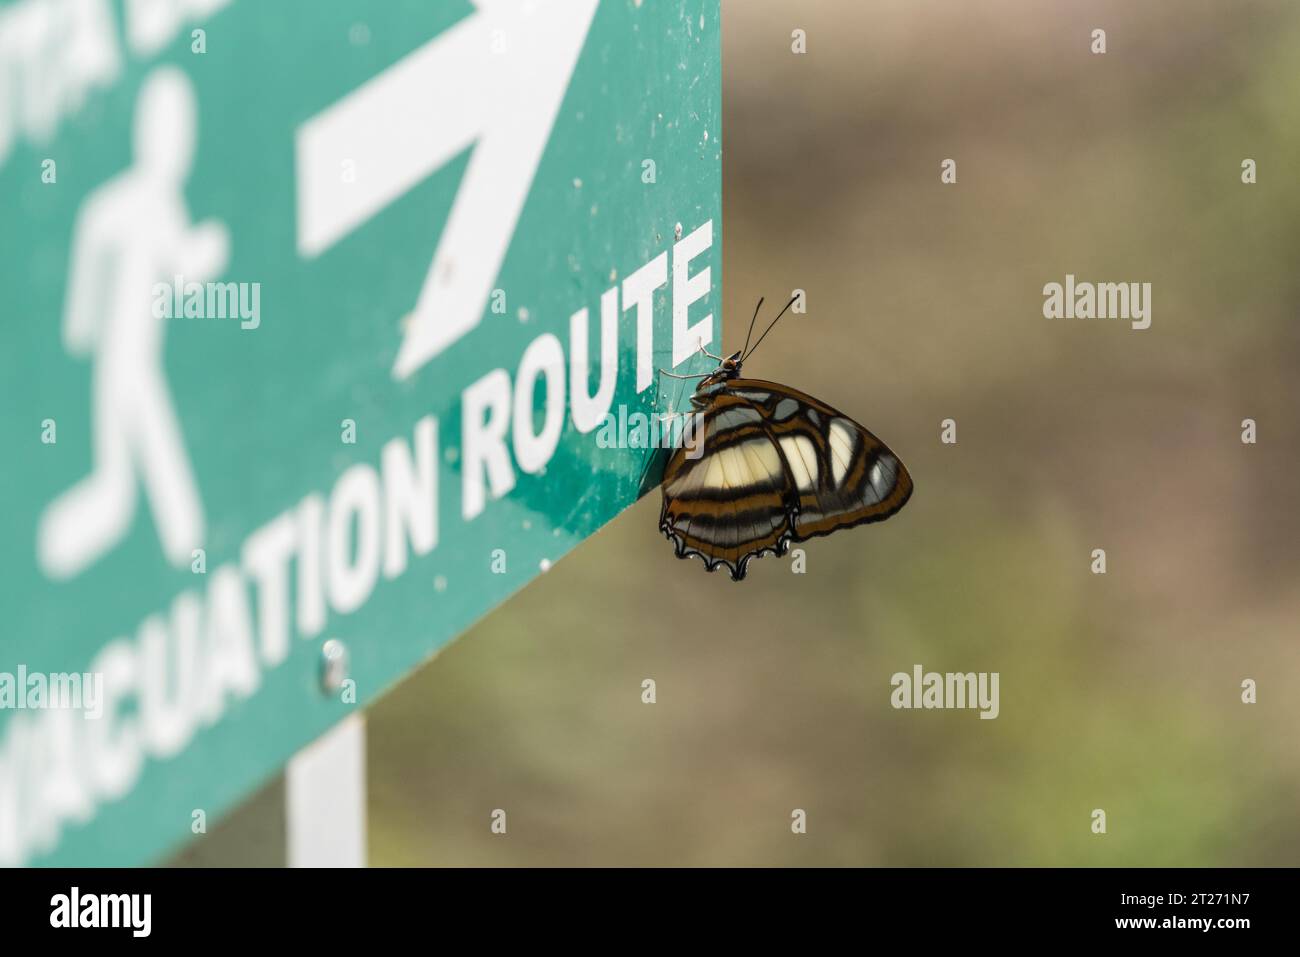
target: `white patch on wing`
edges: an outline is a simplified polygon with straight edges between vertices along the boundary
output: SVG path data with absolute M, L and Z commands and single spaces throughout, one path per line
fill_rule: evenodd
M 701 466 L 704 470 L 701 482 L 702 486 L 708 488 L 724 488 L 724 475 L 720 458 L 716 455 L 707 456 L 705 463 Z
M 772 444 L 765 439 L 757 439 L 722 449 L 708 456 L 705 462 L 697 467 L 704 470 L 700 485 L 706 488 L 743 490 L 755 487 L 771 488 L 780 484 L 776 478 L 781 472 L 780 461 Z
M 733 489 L 743 488 L 752 483 L 742 455 L 738 447 L 733 445 L 720 451 L 718 457 L 723 471 L 724 479 L 727 487 Z
M 883 498 L 883 494 L 881 489 L 883 474 L 881 463 L 878 459 L 872 466 L 868 478 L 868 494 L 863 496 L 865 504 L 874 504 Z
M 828 435 L 831 452 L 833 482 L 836 487 L 840 485 L 848 471 L 854 456 L 858 440 L 855 429 L 847 421 L 838 418 L 831 421 Z
M 812 442 L 804 435 L 790 435 L 780 438 L 781 449 L 785 456 L 797 489 L 801 491 L 810 491 L 815 490 L 818 476 L 818 468 L 816 450 Z
M 890 455 L 882 453 L 871 469 L 869 477 L 870 488 L 875 496 L 875 503 L 887 497 L 897 483 L 897 460 Z M 870 501 L 866 504 L 875 504 Z
M 762 439 L 745 442 L 740 448 L 756 457 L 763 472 L 756 473 L 756 478 L 772 486 L 777 486 L 781 484 L 777 477 L 782 474 L 782 465 L 775 446 L 769 440 Z

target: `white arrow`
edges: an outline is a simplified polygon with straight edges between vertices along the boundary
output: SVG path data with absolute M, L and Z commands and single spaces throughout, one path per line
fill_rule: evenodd
M 309 259 L 325 251 L 469 147 L 474 148 L 397 355 L 393 375 L 404 379 L 479 323 L 599 0 L 476 0 L 477 11 L 301 125 L 296 132 L 297 240 L 299 254 Z M 355 171 L 352 181 L 344 181 L 344 169 Z

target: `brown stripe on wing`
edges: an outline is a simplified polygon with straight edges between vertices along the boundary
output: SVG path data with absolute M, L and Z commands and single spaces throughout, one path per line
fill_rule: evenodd
M 722 394 L 731 396 L 754 405 L 763 411 L 765 418 L 770 418 L 782 398 L 792 398 L 806 406 L 813 408 L 823 415 L 834 416 L 844 416 L 841 412 L 802 391 L 768 380 L 737 378 L 727 382 L 727 390 Z
M 692 512 L 676 511 L 667 503 L 660 525 L 667 537 L 674 542 L 676 555 L 680 558 L 698 555 L 710 570 L 725 564 L 734 579 L 739 580 L 745 576 L 749 561 L 768 551 L 778 555 L 784 554 L 791 534 L 787 512 L 776 497 L 768 507 L 744 511 L 736 509 L 728 503 L 694 503 Z

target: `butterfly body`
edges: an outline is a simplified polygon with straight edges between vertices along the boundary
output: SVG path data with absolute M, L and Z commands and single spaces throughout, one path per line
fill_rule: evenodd
M 717 370 L 704 378 L 691 398 L 697 421 L 692 439 L 674 450 L 665 466 L 660 530 L 674 543 L 677 557 L 699 556 L 711 572 L 725 565 L 734 581 L 744 579 L 749 561 L 766 553 L 784 555 L 791 544 L 852 526 L 885 520 L 902 508 L 912 493 L 912 479 L 899 459 L 873 434 L 834 408 L 806 394 L 774 382 L 741 377 L 741 353 L 723 359 Z

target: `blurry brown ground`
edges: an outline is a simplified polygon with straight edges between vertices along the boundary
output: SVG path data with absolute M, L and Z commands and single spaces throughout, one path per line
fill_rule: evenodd
M 769 556 L 739 585 L 676 559 L 656 528 L 659 493 L 640 503 L 411 677 L 370 712 L 371 859 L 373 864 L 747 865 L 1300 864 L 1300 587 L 1297 394 L 1300 227 L 1300 5 L 1288 2 L 857 2 L 805 4 L 727 0 L 724 12 L 724 294 L 728 347 L 737 349 L 755 299 L 807 290 L 809 310 L 772 334 L 747 371 L 805 388 L 862 420 L 905 458 L 917 482 L 913 502 L 893 521 L 811 543 L 805 576 Z M 1083 279 L 1153 283 L 1153 328 L 1139 333 L 1123 322 L 1045 321 L 1041 288 L 1070 272 Z M 893 711 L 888 678 L 918 662 L 935 671 L 1000 671 L 1001 717 L 981 722 L 973 711 Z M 1259 420 L 1259 445 L 1240 443 L 1242 418 Z M 939 421 L 958 421 L 958 445 L 939 444 Z M 940 161 L 957 159 L 958 185 L 939 184 Z M 508 836 L 489 833 L 492 809 L 508 810 Z M 1242 158 L 1258 161 L 1259 185 L 1240 184 Z M 1092 28 L 1107 29 L 1109 53 L 1088 52 Z M 1109 574 L 1089 573 L 1092 548 L 1107 550 Z M 1240 682 L 1259 681 L 1259 704 L 1240 704 Z M 790 54 L 792 28 L 808 31 L 808 54 Z M 807 810 L 808 834 L 790 834 L 791 809 Z M 1109 834 L 1090 833 L 1091 809 L 1106 809 Z M 658 681 L 658 704 L 639 702 L 644 677 Z

